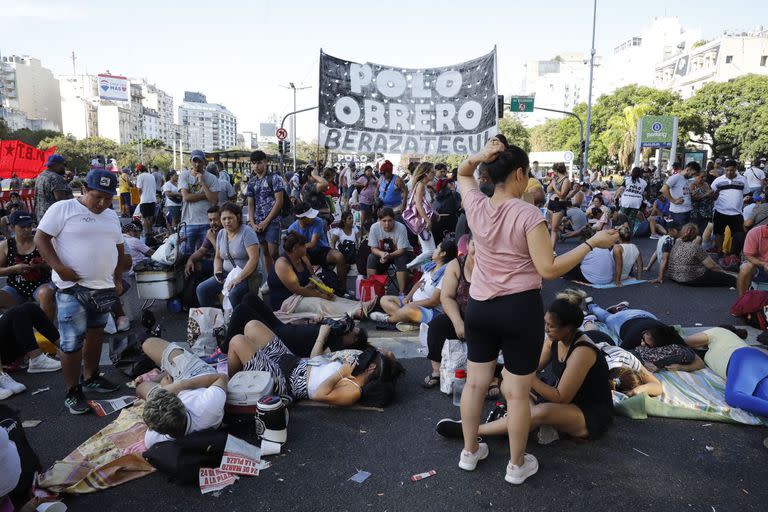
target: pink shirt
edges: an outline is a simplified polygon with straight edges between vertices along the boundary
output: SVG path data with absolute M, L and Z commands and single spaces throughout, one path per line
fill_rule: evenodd
M 768 262 L 768 226 L 763 225 L 752 228 L 747 234 L 744 244 L 743 252 L 745 256 L 750 256 L 764 262 Z
M 526 238 L 528 233 L 541 223 L 545 221 L 538 208 L 520 199 L 510 199 L 495 209 L 490 203 L 490 199 L 477 189 L 466 192 L 463 202 L 469 226 L 472 232 L 475 246 L 475 267 L 473 271 L 470 295 L 475 300 L 485 300 L 541 288 L 542 281 L 531 259 Z

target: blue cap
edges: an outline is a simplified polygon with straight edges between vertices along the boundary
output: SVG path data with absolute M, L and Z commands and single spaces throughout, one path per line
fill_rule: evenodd
M 102 168 L 103 169 L 93 169 L 89 171 L 86 177 L 86 184 L 88 189 L 102 192 L 114 195 L 116 194 L 117 178 L 113 173 Z
M 49 167 L 55 164 L 60 164 L 65 165 L 65 160 L 63 156 L 59 154 L 52 154 L 48 159 L 45 165 L 47 167 Z
M 11 225 L 17 225 L 22 227 L 30 225 L 34 223 L 34 219 L 32 215 L 28 212 L 21 210 L 15 210 L 9 217 L 8 223 Z
M 204 151 L 197 149 L 190 152 L 190 158 L 193 162 L 196 159 L 200 159 L 201 161 L 205 161 L 206 157 Z

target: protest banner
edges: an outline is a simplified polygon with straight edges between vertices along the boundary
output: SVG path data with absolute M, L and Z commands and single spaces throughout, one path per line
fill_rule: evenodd
M 320 58 L 319 117 L 319 146 L 340 152 L 367 153 L 460 154 L 478 152 L 498 131 L 498 111 L 496 77 L 496 49 L 484 56 L 454 66 L 420 69 L 408 69 L 369 63 L 361 64 L 340 59 L 321 52 Z
M 15 173 L 20 179 L 34 178 L 45 169 L 45 164 L 49 156 L 55 153 L 56 147 L 43 151 L 21 141 L 15 140 L 0 141 L 0 178 L 10 178 Z

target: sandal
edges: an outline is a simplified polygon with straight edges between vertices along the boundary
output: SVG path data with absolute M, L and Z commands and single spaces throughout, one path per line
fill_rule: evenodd
M 488 394 L 487 392 L 486 399 L 489 400 L 495 400 L 499 398 L 500 394 L 500 388 L 498 384 L 491 384 L 488 389 Z
M 440 383 L 440 375 L 429 374 L 425 378 L 421 384 L 423 388 L 428 389 L 432 389 Z

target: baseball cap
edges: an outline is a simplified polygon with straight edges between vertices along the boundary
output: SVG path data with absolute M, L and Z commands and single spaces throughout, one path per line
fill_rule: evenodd
M 137 172 L 141 172 L 146 170 L 146 167 L 142 164 L 141 163 L 136 165 L 135 169 Z
M 117 180 L 116 176 L 112 173 L 104 169 L 93 169 L 86 175 L 86 184 L 89 189 L 98 191 L 114 195 L 116 194 Z
M 296 207 L 296 218 L 304 218 L 313 219 L 317 217 L 319 213 L 316 209 L 312 208 L 306 203 L 302 203 Z
M 60 164 L 64 165 L 66 163 L 64 158 L 62 155 L 58 154 L 52 154 L 48 159 L 46 163 L 46 167 L 49 167 L 55 164 Z
M 203 161 L 207 160 L 206 159 L 205 154 L 202 150 L 197 149 L 190 152 L 190 160 L 194 161 L 195 159 L 199 159 Z
M 33 216 L 29 212 L 18 210 L 13 212 L 10 216 L 8 221 L 10 225 L 17 225 L 21 227 L 27 226 L 33 224 L 34 220 Z

